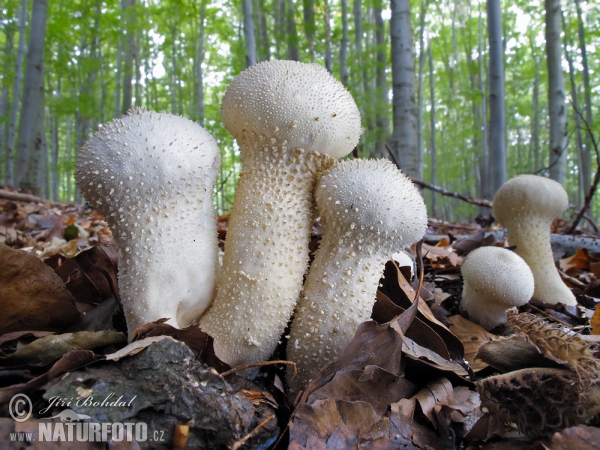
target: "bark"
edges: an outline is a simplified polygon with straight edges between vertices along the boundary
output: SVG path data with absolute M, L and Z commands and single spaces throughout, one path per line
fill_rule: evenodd
M 347 0 L 341 0 L 342 28 L 342 38 L 340 48 L 340 79 L 342 83 L 346 86 L 348 86 L 348 18 L 348 9 Z
M 382 157 L 387 154 L 385 146 L 389 133 L 389 111 L 388 88 L 386 72 L 387 60 L 387 46 L 384 21 L 382 15 L 382 0 L 375 0 L 373 4 L 373 12 L 375 21 L 376 53 L 377 66 L 376 67 L 376 123 L 377 133 L 373 157 Z
M 123 75 L 123 31 L 125 26 L 124 24 L 119 37 L 118 43 L 117 54 L 116 73 L 114 96 L 115 94 L 114 102 L 113 117 L 116 118 L 121 116 L 121 91 Z
M 23 63 L 25 55 L 27 51 L 27 47 L 25 39 L 26 35 L 27 15 L 27 0 L 23 0 L 20 10 L 19 19 L 19 42 L 13 92 L 13 99 L 8 134 L 8 142 L 6 152 L 6 162 L 5 181 L 6 185 L 15 185 L 14 174 L 14 153 L 17 121 L 19 106 L 19 100 L 21 97 L 21 84 L 23 69 Z
M 174 21 L 171 25 L 170 29 L 171 39 L 171 71 L 170 78 L 171 114 L 179 114 L 178 108 L 177 97 L 179 88 L 178 69 L 177 39 L 179 23 L 178 16 L 178 11 L 176 11 Z
M 258 60 L 263 61 L 270 59 L 270 44 L 268 34 L 268 28 L 264 2 L 261 0 L 254 0 L 253 6 L 253 10 L 257 19 L 255 22 L 255 35 L 257 43 L 257 56 Z
M 417 136 L 418 158 L 418 166 L 421 172 L 416 175 L 419 179 L 423 178 L 422 170 L 423 166 L 424 147 L 423 142 L 423 126 L 424 104 L 424 74 L 426 59 L 427 58 L 424 39 L 425 31 L 425 19 L 429 0 L 423 0 L 421 6 L 419 36 L 419 65 L 418 80 L 417 103 Z
M 283 55 L 282 46 L 286 38 L 286 4 L 287 0 L 277 0 L 277 7 L 275 12 L 276 18 L 275 22 L 276 22 L 275 32 L 276 38 L 276 59 L 282 59 Z
M 490 193 L 493 196 L 506 180 L 506 146 L 505 142 L 506 126 L 504 71 L 504 60 L 502 26 L 502 17 L 500 0 L 487 0 L 487 8 L 489 47 L 489 81 L 490 103 L 490 122 L 488 139 L 489 157 L 489 165 Z
M 246 68 L 256 64 L 256 47 L 254 31 L 254 22 L 252 4 L 252 0 L 243 0 L 243 18 L 244 32 L 246 55 Z
M 204 117 L 205 113 L 204 106 L 203 72 L 202 66 L 204 59 L 205 11 L 206 1 L 201 0 L 199 26 L 198 49 L 197 53 L 196 70 L 197 74 L 196 81 L 196 89 L 197 105 L 198 123 L 202 126 L 204 126 Z
M 42 158 L 43 136 L 44 128 L 43 124 L 44 116 L 44 46 L 48 0 L 34 0 L 32 6 L 32 17 L 29 38 L 29 46 L 25 73 L 22 106 L 19 128 L 17 163 L 15 182 L 17 186 L 31 190 L 35 193 L 39 192 L 38 177 L 39 166 Z
M 10 100 L 10 91 L 8 81 L 8 75 L 10 71 L 10 67 L 14 54 L 14 28 L 8 24 L 5 28 L 4 64 L 4 74 L 2 86 L 2 93 L 0 99 L 0 157 L 2 158 L 0 161 L 0 166 L 1 168 L 3 163 L 7 165 L 11 163 L 6 157 L 8 144 L 9 126 L 11 125 L 7 119 Z M 6 173 L 6 169 L 0 175 L 0 184 Z
M 307 37 L 310 60 L 313 64 L 315 61 L 315 47 L 314 49 L 315 37 L 314 0 L 303 0 L 304 25 L 306 38 Z
M 325 38 L 325 67 L 331 74 L 333 70 L 333 59 L 331 45 L 331 37 L 330 14 L 330 9 L 329 5 L 328 0 L 323 0 L 324 4 L 324 16 Z
M 412 33 L 410 19 L 410 0 L 391 0 L 391 11 L 390 30 L 392 45 L 393 109 L 393 131 L 390 141 L 391 146 L 404 172 L 413 176 L 419 173 L 416 123 L 414 107 L 414 66 L 412 52 Z
M 122 101 L 121 114 L 124 114 L 132 108 L 133 84 L 133 76 L 135 52 L 135 0 L 122 0 L 123 13 L 127 24 L 124 54 L 123 73 L 123 97 Z
M 435 110 L 436 112 L 434 73 L 432 51 L 430 44 L 427 51 L 429 64 L 429 76 L 430 98 L 430 123 L 431 145 L 431 164 L 430 181 L 432 185 L 437 185 L 437 157 L 436 134 L 436 125 Z M 432 192 L 431 213 L 433 217 L 439 217 L 437 198 L 435 192 Z
M 566 183 L 567 153 L 566 149 L 567 141 L 567 121 L 565 99 L 564 75 L 562 68 L 561 45 L 561 11 L 560 0 L 545 0 L 546 20 L 546 49 L 549 85 L 548 92 L 549 117 L 550 121 L 550 161 L 550 178 L 562 184 Z

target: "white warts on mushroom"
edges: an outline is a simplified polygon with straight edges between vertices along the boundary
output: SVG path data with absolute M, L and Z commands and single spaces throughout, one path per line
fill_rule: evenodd
M 531 270 L 525 261 L 517 254 L 507 249 L 490 246 L 484 246 L 470 252 L 461 266 L 464 284 L 460 308 L 468 313 L 470 320 L 480 325 L 488 331 L 500 325 L 507 323 L 507 310 L 528 303 L 534 292 L 534 277 Z
M 308 245 L 314 217 L 313 190 L 318 174 L 335 163 L 336 159 L 347 154 L 356 146 L 362 130 L 359 111 L 350 93 L 321 66 L 290 61 L 267 61 L 251 67 L 233 79 L 224 96 L 221 111 L 224 125 L 237 141 L 241 150 L 242 168 L 228 227 L 223 264 L 219 278 L 217 296 L 213 305 L 202 319 L 199 326 L 214 338 L 215 353 L 222 360 L 233 366 L 266 360 L 274 350 L 291 316 L 299 295 L 308 263 Z
M 493 213 L 495 217 L 507 230 L 507 239 L 510 246 L 516 246 L 515 252 L 524 259 L 531 269 L 535 280 L 535 289 L 532 299 L 550 304 L 559 303 L 573 306 L 577 304 L 575 297 L 567 286 L 562 282 L 555 265 L 551 247 L 550 236 L 552 221 L 564 213 L 568 206 L 568 197 L 566 192 L 560 184 L 553 180 L 539 176 L 526 174 L 517 176 L 503 184 L 496 194 L 493 203 Z
M 427 226 L 427 211 L 421 195 L 411 181 L 388 160 L 349 160 L 341 163 L 325 172 L 317 184 L 315 194 L 322 225 L 322 239 L 309 273 L 293 320 L 286 358 L 297 363 L 298 376 L 290 382 L 292 391 L 300 390 L 327 364 L 335 360 L 350 342 L 360 323 L 369 319 L 375 300 L 379 281 L 386 263 L 397 249 L 413 244 L 423 237 Z
M 130 339 L 135 329 L 149 322 L 169 317 L 169 324 L 181 327 L 187 326 L 198 320 L 213 299 L 218 267 L 218 243 L 215 217 L 212 202 L 213 189 L 220 165 L 220 153 L 215 140 L 199 125 L 182 117 L 137 109 L 103 126 L 81 149 L 76 170 L 77 185 L 85 197 L 106 219 L 113 233 L 119 252 L 119 286 Z

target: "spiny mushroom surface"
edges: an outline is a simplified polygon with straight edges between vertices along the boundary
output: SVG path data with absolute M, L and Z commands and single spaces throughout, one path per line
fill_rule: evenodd
M 135 329 L 149 322 L 164 318 L 170 319 L 168 323 L 181 327 L 187 326 L 198 320 L 214 297 L 218 264 L 218 240 L 212 200 L 213 189 L 220 165 L 220 153 L 215 140 L 199 125 L 182 117 L 137 109 L 103 126 L 82 148 L 79 156 L 76 173 L 77 184 L 84 196 L 106 219 L 113 233 L 119 252 L 119 286 L 130 339 Z
M 286 358 L 297 363 L 299 375 L 290 382 L 293 391 L 301 389 L 327 364 L 335 360 L 352 339 L 360 323 L 369 319 L 375 300 L 379 281 L 386 263 L 397 249 L 413 244 L 423 237 L 427 226 L 427 211 L 421 195 L 409 179 L 387 160 L 348 160 L 330 169 L 318 180 L 315 194 L 322 225 L 322 239 L 309 273 L 293 320 Z
M 562 282 L 555 265 L 552 252 L 550 238 L 551 225 L 553 220 L 563 214 L 568 206 L 568 195 L 562 186 L 554 180 L 534 175 L 525 174 L 517 176 L 503 184 L 496 194 L 493 203 L 493 213 L 495 217 L 507 230 L 507 238 L 509 245 L 516 246 L 515 252 L 524 259 L 531 269 L 535 280 L 535 289 L 532 299 L 551 304 L 560 303 L 573 306 L 577 304 L 574 296 L 568 287 Z
M 469 253 L 461 267 L 464 283 L 461 305 L 461 309 L 467 311 L 471 320 L 488 330 L 507 323 L 506 309 L 527 304 L 534 292 L 534 278 L 531 270 L 523 258 L 511 251 L 500 247 L 486 246 L 477 249 Z
M 265 360 L 272 354 L 292 313 L 300 292 L 308 263 L 308 245 L 313 222 L 314 201 L 312 195 L 318 174 L 355 148 L 361 133 L 360 113 L 350 93 L 321 66 L 292 61 L 267 61 L 251 67 L 236 77 L 226 91 L 222 104 L 223 124 L 236 139 L 241 149 L 242 168 L 229 223 L 222 269 L 219 278 L 217 296 L 213 305 L 201 321 L 200 327 L 214 338 L 214 348 L 218 357 L 233 366 Z

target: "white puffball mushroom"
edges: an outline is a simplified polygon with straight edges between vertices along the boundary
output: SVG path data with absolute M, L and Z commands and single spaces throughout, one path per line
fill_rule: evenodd
M 427 226 L 427 210 L 420 193 L 409 179 L 388 160 L 349 160 L 341 163 L 325 172 L 318 182 L 315 194 L 322 225 L 322 239 L 309 273 L 292 324 L 286 358 L 297 363 L 298 376 L 289 382 L 293 392 L 301 389 L 327 364 L 336 360 L 354 336 L 359 325 L 370 317 L 376 297 L 376 291 L 386 263 L 397 249 L 411 245 L 423 237 Z
M 468 312 L 470 320 L 489 330 L 507 322 L 506 310 L 528 303 L 534 292 L 534 276 L 526 262 L 517 254 L 507 249 L 490 246 L 484 246 L 470 252 L 461 266 L 464 284 L 460 309 Z
M 568 206 L 568 196 L 563 187 L 555 181 L 544 177 L 526 174 L 520 175 L 505 182 L 497 192 L 493 201 L 493 213 L 495 217 L 507 230 L 507 239 L 510 246 L 516 246 L 515 252 L 524 259 L 531 269 L 535 280 L 535 289 L 532 299 L 550 304 L 559 303 L 573 306 L 577 304 L 575 297 L 569 288 L 564 284 L 559 275 L 555 265 L 551 247 L 550 233 L 553 220 L 563 214 Z
M 222 360 L 234 366 L 267 360 L 273 352 L 291 316 L 301 290 L 303 278 L 308 266 L 308 246 L 313 223 L 314 201 L 312 193 L 319 173 L 336 163 L 336 159 L 349 153 L 356 145 L 362 131 L 359 111 L 350 93 L 321 66 L 293 61 L 266 61 L 249 68 L 233 79 L 224 96 L 221 109 L 224 126 L 237 139 L 241 152 L 242 166 L 228 228 L 222 269 L 219 277 L 216 300 L 200 322 L 201 328 L 213 337 L 215 353 Z
M 137 109 L 101 127 L 79 152 L 76 173 L 77 184 L 84 196 L 106 219 L 112 231 L 119 253 L 119 286 L 130 339 L 136 328 L 161 318 L 169 318 L 168 324 L 180 327 L 188 326 L 198 320 L 214 298 L 218 265 L 218 238 L 212 200 L 213 190 L 220 164 L 220 153 L 216 142 L 209 133 L 196 123 L 182 117 Z

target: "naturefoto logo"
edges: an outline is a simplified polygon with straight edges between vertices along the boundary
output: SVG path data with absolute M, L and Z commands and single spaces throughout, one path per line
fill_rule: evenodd
M 146 423 L 123 423 L 117 422 L 113 423 L 88 421 L 93 417 L 84 414 L 80 414 L 68 408 L 51 417 L 43 418 L 38 421 L 38 433 L 28 432 L 16 432 L 10 434 L 11 441 L 30 442 L 38 441 L 43 442 L 120 442 L 125 441 L 129 442 L 162 441 L 164 437 L 164 431 L 156 431 L 149 437 Z M 32 402 L 26 394 L 16 394 L 9 403 L 9 413 L 14 420 L 19 423 L 27 421 L 32 416 Z M 54 397 L 49 403 L 54 404 L 59 403 Z M 49 408 L 40 409 L 40 413 L 46 412 Z M 60 403 L 67 404 L 65 400 L 61 398 Z

